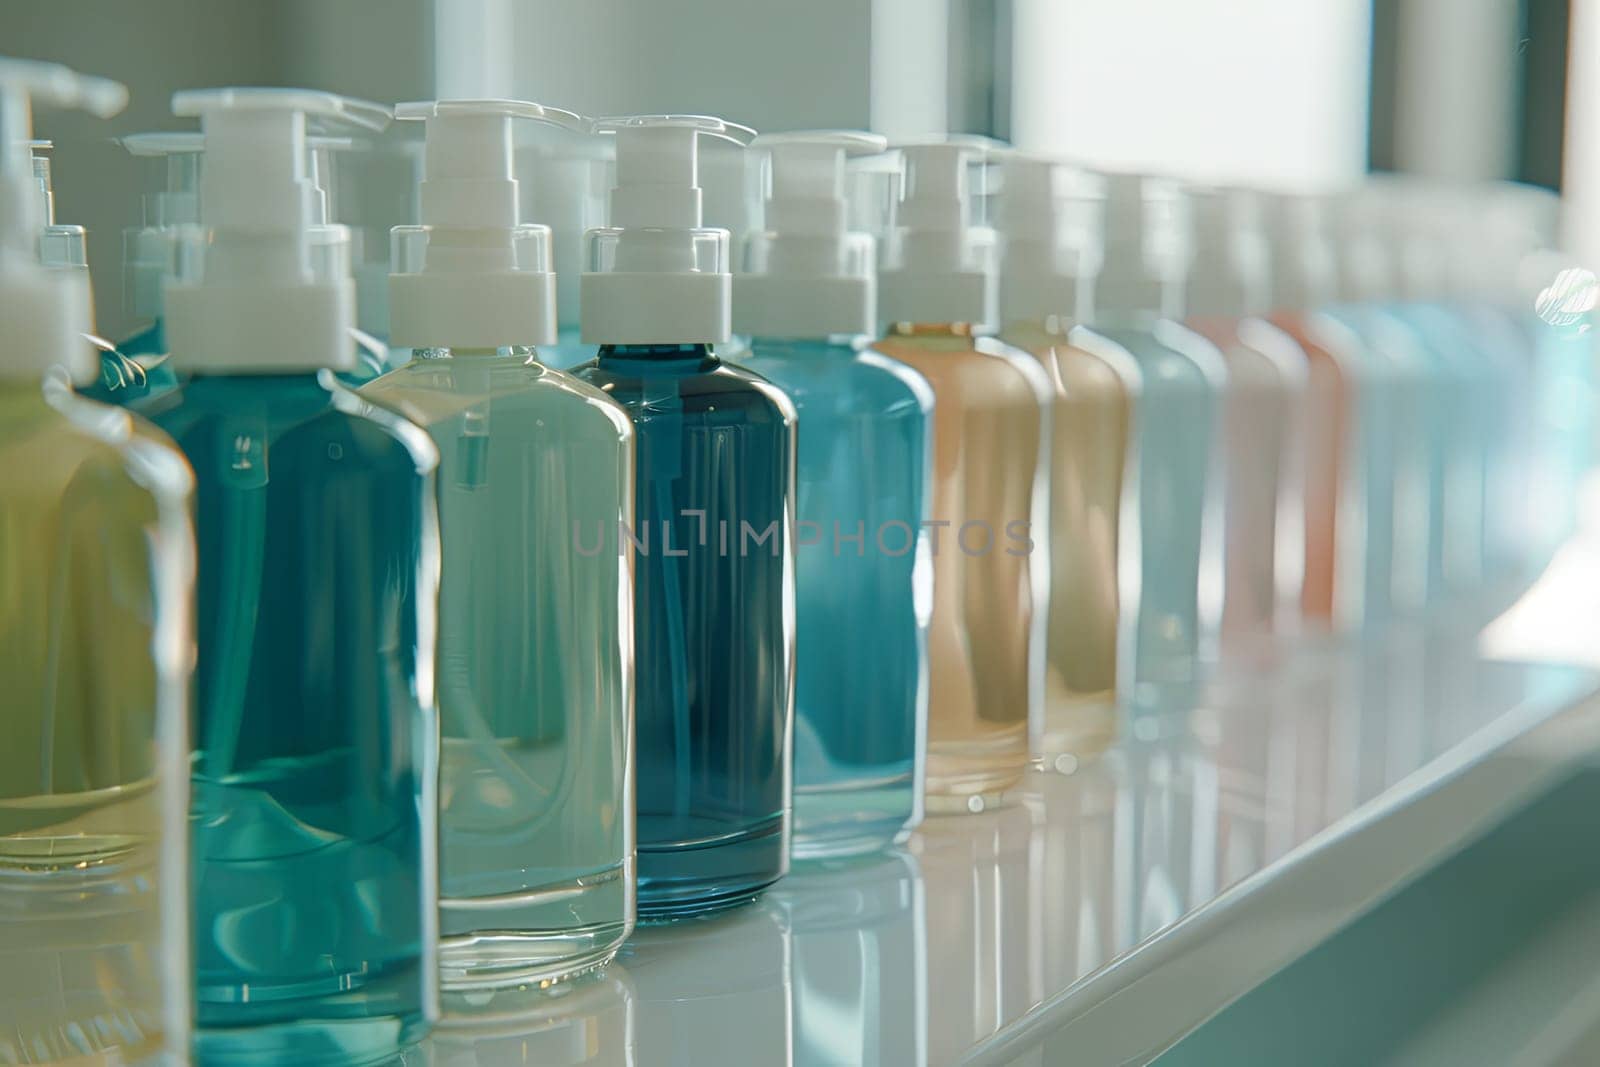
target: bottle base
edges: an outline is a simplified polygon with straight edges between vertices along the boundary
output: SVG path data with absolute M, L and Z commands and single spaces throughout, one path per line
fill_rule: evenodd
M 709 835 L 688 840 L 660 841 L 666 835 L 650 832 L 675 823 L 668 817 L 639 815 L 637 912 L 640 924 L 662 922 L 720 911 L 746 903 L 788 872 L 789 833 L 788 814 L 784 813 L 732 834 Z
M 439 973 L 442 990 L 450 992 L 484 991 L 530 985 L 549 985 L 602 966 L 625 940 L 632 926 L 630 892 L 634 874 L 633 862 L 626 862 L 511 892 L 477 896 L 448 893 L 440 897 Z
M 631 924 L 619 922 L 602 926 L 540 934 L 528 932 L 483 932 L 441 939 L 439 947 L 440 989 L 446 996 L 445 1011 L 471 1013 L 470 1004 L 450 995 L 531 986 L 545 987 L 590 973 L 609 963 L 630 932 Z
M 1095 704 L 1073 703 L 1047 708 L 1044 731 L 1032 763 L 1037 769 L 1071 775 L 1083 763 L 1101 755 L 1115 743 L 1119 734 L 1119 712 L 1114 704 Z
M 194 1063 L 203 1067 L 271 1067 L 288 1063 L 303 1067 L 361 1067 L 399 1063 L 425 1036 L 427 1027 L 420 1013 L 401 1017 L 390 1016 L 358 1019 L 331 1019 L 274 1023 L 252 1026 L 196 1029 L 193 1042 Z
M 890 847 L 905 837 L 914 826 L 916 815 L 911 776 L 907 774 L 897 780 L 893 788 L 835 790 L 797 788 L 794 800 L 794 822 L 791 855 L 795 860 L 805 860 L 863 855 Z

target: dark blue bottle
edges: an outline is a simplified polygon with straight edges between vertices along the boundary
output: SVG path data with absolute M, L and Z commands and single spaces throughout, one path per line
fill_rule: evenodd
M 792 538 L 795 416 L 783 393 L 757 375 L 722 363 L 707 344 L 602 346 L 597 359 L 574 372 L 625 407 L 636 426 L 636 525 L 631 534 L 635 551 L 638 864 L 638 908 L 641 920 L 692 914 L 742 902 L 783 875 L 788 867 L 794 630 Z

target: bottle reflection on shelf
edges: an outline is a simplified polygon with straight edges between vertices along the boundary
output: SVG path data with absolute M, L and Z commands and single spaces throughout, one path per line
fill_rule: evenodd
M 1117 883 L 1115 820 L 1119 757 L 1107 756 L 1084 763 L 1070 776 L 1046 773 L 1030 775 L 1023 801 L 1031 820 L 1028 865 L 1028 940 L 1036 948 L 1030 961 L 1029 1000 L 1037 1002 L 1106 964 L 1129 946 L 1119 941 L 1113 920 Z
M 794 1031 L 790 982 L 792 945 L 788 919 L 770 894 L 739 908 L 711 916 L 639 927 L 617 957 L 632 978 L 638 1047 L 646 1061 L 678 1067 L 704 1067 L 709 1064 L 735 1063 L 779 1067 L 794 1063 Z
M 799 863 L 770 896 L 787 918 L 792 938 L 791 977 L 796 1063 L 808 1064 L 927 1062 L 925 1039 L 928 1015 L 927 922 L 922 876 L 916 858 L 896 849 L 875 856 Z
M 927 966 L 927 1054 L 930 1062 L 949 1062 L 1030 1007 L 1030 953 L 1038 951 L 1026 920 L 1029 894 L 1028 853 L 1033 821 L 1026 805 L 1010 793 L 1005 804 L 976 814 L 931 816 L 908 845 L 922 870 L 929 931 Z
M 430 1067 L 572 1067 L 631 1067 L 636 1061 L 633 982 L 625 969 L 613 963 L 603 971 L 556 984 L 546 989 L 526 988 L 451 995 L 469 1002 L 471 1025 L 440 1025 L 429 1041 L 428 1055 L 417 1061 Z

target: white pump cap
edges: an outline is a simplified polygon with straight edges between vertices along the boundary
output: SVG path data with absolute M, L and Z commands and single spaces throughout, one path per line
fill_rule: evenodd
M 82 225 L 63 224 L 56 222 L 51 162 L 48 154 L 54 145 L 49 140 L 34 140 L 29 143 L 34 175 L 38 184 L 41 225 L 39 240 L 39 257 L 44 266 L 59 269 L 87 270 L 86 231 Z
M 552 268 L 551 233 L 546 226 L 518 223 L 518 184 L 513 171 L 512 120 L 527 119 L 578 131 L 588 124 L 575 114 L 528 102 L 501 100 L 457 100 L 398 105 L 396 119 L 426 121 L 424 179 L 420 185 L 420 225 L 394 228 L 394 271 L 390 276 L 391 307 L 390 342 L 401 347 L 491 348 L 555 343 L 557 330 L 556 279 Z
M 354 324 L 354 285 L 349 273 L 349 234 L 344 227 L 317 224 L 327 206 L 311 172 L 306 129 L 308 116 L 352 127 L 381 131 L 390 118 L 386 108 L 320 92 L 289 89 L 234 88 L 178 92 L 172 100 L 175 115 L 200 117 L 206 146 L 200 197 L 203 231 L 187 233 L 181 244 L 177 277 L 168 281 L 165 296 L 170 347 L 181 369 L 261 373 L 353 367 L 356 356 L 348 333 Z
M 585 236 L 589 230 L 607 226 L 607 197 L 612 183 L 614 137 L 594 136 L 586 119 L 581 131 L 541 124 L 524 124 L 516 130 L 515 172 L 519 175 L 519 199 L 522 217 L 537 220 L 551 229 L 552 259 L 556 275 L 557 318 L 561 329 L 577 329 L 580 319 L 579 289 L 584 266 Z
M 123 86 L 106 80 L 79 75 L 60 65 L 0 59 L 0 339 L 0 377 L 37 378 L 54 366 L 63 368 L 75 381 L 90 381 L 97 371 L 95 351 L 83 337 L 94 329 L 88 274 L 82 269 L 51 270 L 40 259 L 40 235 L 49 221 L 44 209 L 32 149 L 32 104 L 79 108 L 103 118 L 119 112 L 128 98 Z
M 1264 228 L 1260 200 L 1256 193 L 1240 188 L 1189 186 L 1185 190 L 1194 212 L 1194 264 L 1188 275 L 1185 310 L 1188 315 L 1236 318 L 1262 314 L 1270 308 L 1269 249 Z
M 122 137 L 119 142 L 133 157 L 160 161 L 160 187 L 143 195 L 143 226 L 124 230 L 124 307 L 133 314 L 152 319 L 162 315 L 164 281 L 173 269 L 178 228 L 199 223 L 199 172 L 205 138 L 197 131 L 139 133 Z
M 582 341 L 593 344 L 714 344 L 730 339 L 731 280 L 727 230 L 703 227 L 697 161 L 697 141 L 702 134 L 737 139 L 743 130 L 703 116 L 640 116 L 596 121 L 595 130 L 616 135 L 616 184 L 610 195 L 610 227 L 590 231 L 586 237 L 586 261 L 581 283 Z
M 1182 318 L 1185 279 L 1193 256 L 1191 222 L 1187 202 L 1175 181 L 1133 174 L 1106 175 L 1105 260 L 1096 289 L 1097 314 L 1152 314 L 1169 318 Z
M 938 141 L 896 145 L 904 170 L 899 199 L 893 204 L 879 281 L 879 316 L 882 321 L 910 323 L 965 323 L 980 329 L 993 329 L 997 318 L 997 274 L 995 233 L 977 222 L 971 180 L 973 171 L 991 149 L 992 143 L 980 138 L 954 138 Z
M 883 153 L 888 142 L 879 135 L 848 131 L 811 131 L 764 135 L 753 140 L 751 149 L 764 154 L 766 169 L 765 229 L 746 238 L 742 273 L 735 274 L 733 318 L 736 332 L 764 337 L 823 338 L 831 335 L 868 333 L 876 328 L 875 244 L 870 234 L 848 231 L 844 182 L 846 154 Z
M 762 193 L 758 160 L 755 153 L 747 150 L 756 136 L 755 129 L 725 120 L 718 120 L 724 125 L 721 135 L 708 137 L 700 146 L 699 177 L 702 190 L 703 222 L 706 227 L 728 229 L 733 257 L 732 270 L 736 273 L 743 269 L 738 250 L 743 248 L 749 234 L 760 229 Z
M 1056 314 L 1085 318 L 1092 304 L 1093 284 L 1101 266 L 1104 195 L 1103 180 L 1058 161 L 1017 151 L 1001 152 L 1001 188 L 996 221 L 1000 242 L 1000 297 L 1002 322 L 1037 321 Z
M 1309 307 L 1334 300 L 1360 302 L 1393 299 L 1396 295 L 1398 262 L 1384 232 L 1387 222 L 1380 204 L 1362 185 L 1335 196 L 1291 195 L 1280 198 L 1282 236 L 1275 234 L 1275 239 L 1297 239 L 1303 243 L 1301 253 L 1303 269 L 1326 272 L 1327 278 L 1315 278 L 1316 291 L 1306 296 L 1318 298 L 1298 304 Z M 1325 258 L 1326 266 L 1315 262 Z

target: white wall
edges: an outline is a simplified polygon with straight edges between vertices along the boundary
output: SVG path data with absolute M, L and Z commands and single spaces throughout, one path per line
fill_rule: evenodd
M 1365 171 L 1370 57 L 1370 0 L 1014 0 L 1012 138 L 1019 146 L 1058 153 L 1107 168 L 1288 185 L 1319 185 L 1351 179 Z

